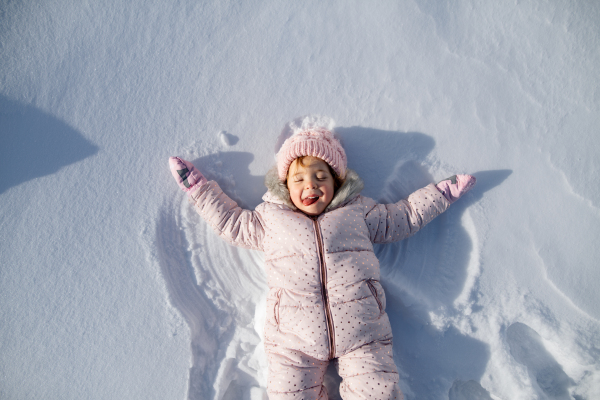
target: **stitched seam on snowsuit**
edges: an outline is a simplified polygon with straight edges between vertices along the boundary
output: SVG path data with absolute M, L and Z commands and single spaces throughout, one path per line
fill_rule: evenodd
M 347 375 L 345 378 L 355 377 L 357 376 L 373 374 L 378 374 L 382 373 L 394 375 L 399 375 L 398 372 L 383 370 L 379 370 L 377 371 L 373 371 L 361 373 L 359 373 L 351 375 Z
M 303 308 L 301 309 L 308 308 L 320 308 L 320 306 L 318 305 L 284 305 L 280 303 L 279 306 L 279 307 L 292 308 Z
M 355 302 L 373 297 L 372 295 L 369 295 L 367 296 L 355 299 L 345 301 L 341 301 L 334 303 L 330 303 L 333 305 L 339 305 L 348 303 L 353 302 Z
M 348 252 L 372 252 L 373 254 L 373 250 L 369 249 L 363 249 L 365 250 L 359 249 L 351 249 L 353 250 L 346 249 L 348 250 L 343 250 L 326 252 L 327 255 L 339 253 Z
M 313 257 L 309 254 L 302 254 L 300 255 L 294 254 L 292 255 L 288 255 L 265 259 L 265 263 L 268 262 L 275 261 L 286 258 L 302 256 L 300 257 Z
M 278 394 L 298 393 L 302 392 L 319 387 L 323 386 L 321 385 L 316 385 L 311 387 L 293 391 L 280 391 L 268 390 L 269 393 Z

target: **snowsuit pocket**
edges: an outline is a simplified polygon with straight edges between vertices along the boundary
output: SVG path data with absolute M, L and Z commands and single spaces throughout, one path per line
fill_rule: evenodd
M 281 296 L 282 289 L 278 289 L 276 293 L 276 299 L 274 303 L 273 315 L 276 326 L 279 331 L 279 327 L 280 321 L 279 312 Z
M 384 313 L 383 305 L 378 293 L 377 289 L 375 287 L 372 279 L 370 279 L 366 281 L 366 282 L 373 296 L 377 302 L 380 312 L 380 313 Z

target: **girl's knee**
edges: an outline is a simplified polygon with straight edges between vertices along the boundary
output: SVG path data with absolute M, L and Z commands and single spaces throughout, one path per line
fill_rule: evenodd
M 279 400 L 296 399 L 327 400 L 327 393 L 323 383 L 324 375 L 329 362 L 316 359 L 298 351 L 278 347 L 272 351 L 268 351 L 269 367 L 268 386 L 269 400 L 277 399 Z
M 326 389 L 323 385 L 319 386 L 296 391 L 280 391 L 272 390 L 268 389 L 269 400 L 328 400 L 328 397 Z
M 340 386 L 340 393 L 345 400 L 366 399 L 372 400 L 379 399 L 403 399 L 402 393 L 398 385 L 399 377 L 393 358 L 392 344 L 391 340 L 371 342 L 343 356 L 338 359 L 338 371 L 343 380 Z
M 344 400 L 357 400 L 359 399 L 380 400 L 404 399 L 402 393 L 398 385 L 399 375 L 395 372 L 378 372 L 374 373 L 361 374 L 344 378 L 340 386 L 340 394 Z

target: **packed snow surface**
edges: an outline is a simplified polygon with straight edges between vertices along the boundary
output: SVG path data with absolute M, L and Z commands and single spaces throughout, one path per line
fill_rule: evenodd
M 231 247 L 218 239 L 194 211 L 169 174 L 167 158 L 175 154 L 188 159 L 243 207 L 252 208 L 261 202 L 264 174 L 273 164 L 276 141 L 285 123 L 298 116 L 316 113 L 333 117 L 348 154 L 349 164 L 365 181 L 364 195 L 383 201 L 396 201 L 424 185 L 457 173 L 473 173 L 479 182 L 472 191 L 418 234 L 397 244 L 377 247 L 394 335 L 395 358 L 406 399 L 600 399 L 600 2 L 591 1 L 299 1 L 117 1 L 87 2 L 50 0 L 42 2 L 1 1 L 0 8 L 0 393 L 1 399 L 266 399 L 267 364 L 262 342 L 266 288 L 261 253 Z M 339 399 L 337 374 L 332 366 L 325 379 L 332 399 Z

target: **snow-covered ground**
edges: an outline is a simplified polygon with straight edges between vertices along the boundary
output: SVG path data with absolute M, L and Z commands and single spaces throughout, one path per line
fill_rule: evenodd
M 263 176 L 271 165 L 278 136 L 287 121 L 310 112 L 335 118 L 352 167 L 366 182 L 364 194 L 384 201 L 397 199 L 424 185 L 458 172 L 474 173 L 479 181 L 474 190 L 415 237 L 378 249 L 395 339 L 395 357 L 407 399 L 600 399 L 600 2 L 590 1 L 277 1 L 115 1 L 90 2 L 49 0 L 42 2 L 0 1 L 0 399 L 266 399 L 266 361 L 261 341 L 266 286 L 261 254 L 234 248 L 218 240 L 194 212 L 170 176 L 166 159 L 173 154 L 187 157 L 244 207 L 256 207 L 264 193 Z M 334 400 L 339 379 L 331 368 L 326 379 Z

